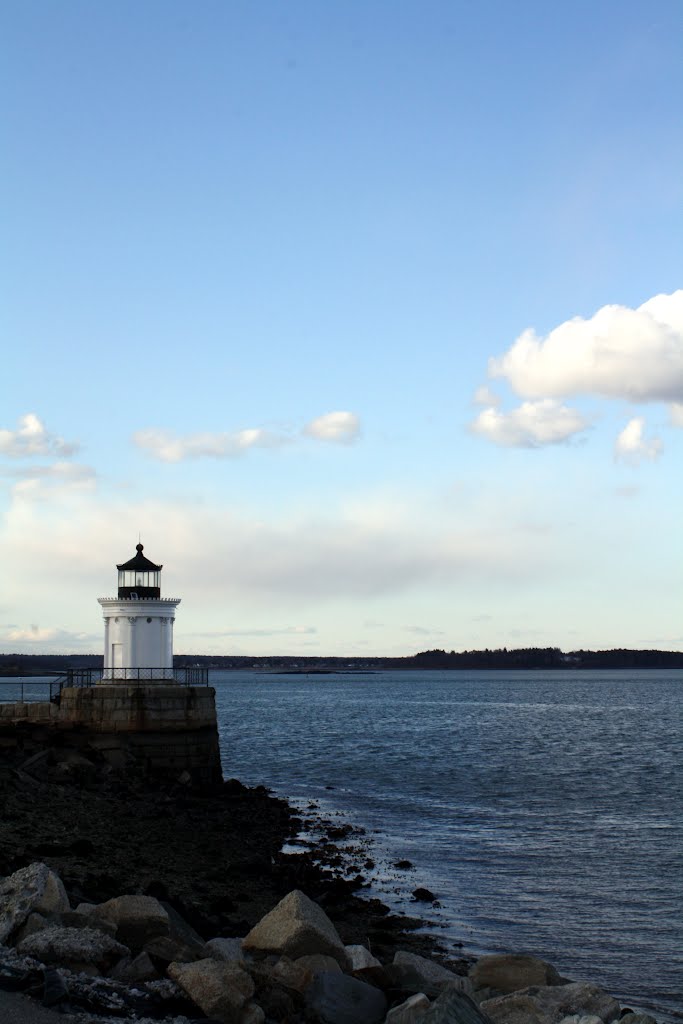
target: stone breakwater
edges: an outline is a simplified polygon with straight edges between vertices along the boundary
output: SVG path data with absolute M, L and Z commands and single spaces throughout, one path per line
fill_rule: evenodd
M 300 1024 L 528 1024 L 653 1024 L 652 1018 L 628 1010 L 594 984 L 563 980 L 550 964 L 529 956 L 484 956 L 472 964 L 466 974 L 458 974 L 433 960 L 406 950 L 397 950 L 390 961 L 381 961 L 363 944 L 344 944 L 333 922 L 320 906 L 299 890 L 292 890 L 243 937 L 203 937 L 167 903 L 145 895 L 125 894 L 98 904 L 82 903 L 73 908 L 60 877 L 39 861 L 8 876 L 0 884 L 0 986 L 27 991 L 79 1024 L 116 1019 L 184 1022 L 203 1019 L 226 1024 Z

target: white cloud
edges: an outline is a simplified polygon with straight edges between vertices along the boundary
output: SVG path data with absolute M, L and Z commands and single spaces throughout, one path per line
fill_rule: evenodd
M 325 517 L 304 513 L 258 518 L 249 507 L 239 512 L 229 505 L 203 505 L 195 502 L 131 501 L 109 495 L 68 492 L 44 503 L 13 500 L 0 533 L 0 563 L 11 586 L 12 604 L 6 618 L 20 623 L 28 607 L 40 611 L 38 596 L 51 607 L 58 593 L 66 629 L 73 611 L 89 601 L 86 611 L 96 622 L 100 615 L 93 598 L 110 593 L 116 586 L 115 563 L 131 554 L 140 529 L 150 558 L 165 563 L 162 587 L 167 596 L 178 594 L 210 617 L 203 628 L 222 630 L 223 623 L 212 621 L 217 608 L 239 607 L 242 620 L 228 624 L 227 629 L 252 627 L 243 617 L 254 609 L 306 608 L 299 622 L 317 624 L 309 615 L 324 604 L 365 597 L 392 596 L 429 586 L 450 586 L 455 582 L 521 579 L 547 572 L 553 560 L 548 540 L 515 532 L 514 541 L 499 528 L 497 508 L 493 510 L 495 527 L 480 515 L 474 523 L 455 525 L 452 518 L 436 517 L 415 498 L 403 503 L 406 515 L 395 517 L 396 497 L 389 503 L 384 523 L 376 522 L 374 505 L 368 521 L 359 507 L 350 512 L 339 509 Z M 261 619 L 263 626 L 283 628 Z
M 0 429 L 0 454 L 14 458 L 51 455 L 52 456 L 67 457 L 75 453 L 79 448 L 78 443 L 70 443 L 61 438 L 48 432 L 39 417 L 33 413 L 29 413 L 19 418 L 17 430 Z
M 49 627 L 41 627 L 35 623 L 28 626 L 19 626 L 9 627 L 0 639 L 5 643 L 34 644 L 46 644 L 54 648 L 56 644 L 61 645 L 63 650 L 69 647 L 86 647 L 90 650 L 97 651 L 101 641 L 101 636 L 96 634 L 63 630 L 53 626 Z
M 183 435 L 175 435 L 168 431 L 153 428 L 135 432 L 132 437 L 133 443 L 153 457 L 163 462 L 176 463 L 186 459 L 196 459 L 204 457 L 221 459 L 237 457 L 254 448 L 272 448 L 286 443 L 286 439 L 259 428 L 250 428 L 231 433 L 212 433 L 208 432 Z
M 643 417 L 633 417 L 618 436 L 615 445 L 615 457 L 620 460 L 629 462 L 633 464 L 637 464 L 644 460 L 654 460 L 659 456 L 662 450 L 662 441 L 658 438 L 645 439 L 644 434 L 645 421 Z
M 672 403 L 669 407 L 669 416 L 671 425 L 683 428 L 683 402 L 678 403 Z
M 526 398 L 557 397 L 579 394 L 590 394 L 641 402 L 654 401 L 683 402 L 683 289 L 669 295 L 657 295 L 636 309 L 615 305 L 604 306 L 590 319 L 576 317 L 561 324 L 544 337 L 538 337 L 533 329 L 526 329 L 503 356 L 489 360 L 489 376 L 505 378 L 516 393 Z
M 552 399 L 525 402 L 507 414 L 493 407 L 485 408 L 469 426 L 472 431 L 499 445 L 511 447 L 533 447 L 564 442 L 587 428 L 589 424 L 578 411 L 563 405 Z
M 29 642 L 42 643 L 51 641 L 55 639 L 58 633 L 57 629 L 53 627 L 49 628 L 41 628 L 35 624 L 27 628 L 20 628 L 10 629 L 6 635 L 6 639 L 11 642 L 20 642 L 25 641 Z
M 150 428 L 135 432 L 132 436 L 133 443 L 154 458 L 167 463 L 175 463 L 188 459 L 196 459 L 204 457 L 220 459 L 239 457 L 254 448 L 277 448 L 293 443 L 293 434 L 282 432 L 278 433 L 260 428 L 249 428 L 234 432 L 206 432 L 182 435 L 176 435 L 164 429 Z M 359 437 L 360 425 L 357 415 L 349 412 L 332 412 L 323 415 L 305 425 L 301 431 L 305 436 L 318 440 L 348 443 Z
M 91 467 L 83 464 L 62 462 L 57 462 L 50 465 L 20 467 L 9 469 L 3 467 L 1 471 L 3 475 L 21 479 L 11 487 L 15 498 L 28 501 L 44 500 L 60 491 L 77 490 L 93 490 L 96 485 L 96 471 Z
M 323 415 L 309 422 L 303 429 L 304 434 L 312 439 L 341 443 L 351 443 L 359 437 L 360 431 L 360 421 L 357 415 L 348 411 L 335 411 Z
M 501 401 L 500 397 L 493 392 L 491 388 L 486 385 L 481 385 L 475 392 L 473 399 L 474 403 L 478 405 L 491 406 L 496 407 L 500 405 Z

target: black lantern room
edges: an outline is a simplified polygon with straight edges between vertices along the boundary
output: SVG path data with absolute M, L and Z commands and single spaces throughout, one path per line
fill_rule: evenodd
M 136 555 L 126 563 L 117 565 L 118 573 L 118 597 L 131 599 L 142 598 L 160 598 L 160 572 L 163 565 L 156 565 L 144 556 L 142 543 L 137 543 L 136 548 Z

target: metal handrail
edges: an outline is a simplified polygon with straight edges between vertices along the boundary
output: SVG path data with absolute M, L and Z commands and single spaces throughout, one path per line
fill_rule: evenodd
M 15 691 L 15 695 L 8 700 L 0 695 L 0 703 L 31 703 L 45 701 L 45 696 L 34 697 L 26 693 L 26 688 L 42 687 L 49 691 L 49 699 L 53 700 L 53 693 L 57 691 L 57 674 L 53 673 L 54 678 L 48 679 L 41 677 L 11 677 L 11 676 L 0 678 L 0 686 L 12 687 Z M 29 695 L 30 699 L 26 699 Z
M 203 664 L 175 667 L 136 667 L 122 668 L 118 667 L 101 669 L 95 668 L 70 668 L 58 673 L 44 673 L 53 677 L 49 680 L 24 677 L 14 679 L 10 677 L 0 679 L 0 684 L 11 685 L 20 688 L 19 703 L 25 703 L 25 686 L 40 686 L 49 687 L 49 701 L 59 703 L 62 688 L 80 688 L 91 687 L 101 683 L 126 683 L 130 685 L 149 683 L 160 683 L 177 684 L 190 687 L 209 686 L 209 668 Z

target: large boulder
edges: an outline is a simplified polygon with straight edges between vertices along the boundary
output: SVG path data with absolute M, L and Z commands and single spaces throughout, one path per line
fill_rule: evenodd
M 299 890 L 293 890 L 247 934 L 242 944 L 244 950 L 265 953 L 276 953 L 294 959 L 309 954 L 322 954 L 334 957 L 343 969 L 348 967 L 348 960 L 344 946 L 334 926 L 322 909 Z
M 170 920 L 166 909 L 153 897 L 141 895 L 122 895 L 90 909 L 88 915 L 96 919 L 103 919 L 110 922 L 116 926 L 116 939 L 135 952 L 140 952 L 147 942 L 157 937 L 170 935 Z
M 488 955 L 480 958 L 472 967 L 469 974 L 475 989 L 492 988 L 503 994 L 519 991 L 534 986 L 559 985 L 565 983 L 553 966 L 533 956 L 519 955 Z
M 96 973 L 107 970 L 129 952 L 127 948 L 102 932 L 95 929 L 51 926 L 34 933 L 22 940 L 16 950 L 23 956 L 29 956 L 46 964 L 56 964 L 77 972 Z
M 357 944 L 345 945 L 345 949 L 350 965 L 351 971 L 358 971 L 381 966 L 380 961 L 372 955 L 368 949 L 362 945 Z
M 413 1024 L 422 1018 L 430 1006 L 430 1002 L 426 995 L 419 993 L 411 996 L 405 1001 L 398 1006 L 391 1009 L 386 1016 L 385 1024 Z
M 242 939 L 233 937 L 218 937 L 210 940 L 205 943 L 205 955 L 217 960 L 227 962 L 239 962 L 243 959 L 242 954 Z
M 64 912 L 71 908 L 62 881 L 45 863 L 35 862 L 27 867 L 20 869 L 0 882 L 0 943 L 6 943 L 16 930 L 20 928 L 32 913 L 44 914 Z
M 270 971 L 273 980 L 279 985 L 290 991 L 301 993 L 309 986 L 313 978 L 313 972 L 300 960 L 295 962 L 286 957 L 281 957 L 272 967 Z
M 540 1017 L 545 1017 L 550 1024 L 559 1024 L 565 1017 L 574 1015 L 585 1016 L 597 1016 L 606 1024 L 620 1017 L 620 1003 L 595 984 L 580 982 L 575 982 L 562 985 L 529 988 L 520 992 L 502 996 L 482 1002 L 480 1008 L 498 1024 L 517 1024 L 510 1016 L 515 1000 L 524 997 L 539 1015 L 540 1024 L 546 1024 Z
M 340 972 L 324 972 L 316 976 L 305 992 L 306 1007 L 325 1024 L 379 1024 L 384 1021 L 387 1009 L 387 999 L 381 991 L 361 981 Z
M 122 959 L 108 973 L 108 977 L 125 984 L 134 985 L 154 980 L 158 980 L 160 976 L 150 957 L 145 951 L 133 958 L 129 956 Z
M 530 995 L 524 992 L 515 992 L 504 996 L 492 998 L 481 1003 L 480 1008 L 494 1024 L 552 1024 L 551 1019 L 541 1008 L 537 1001 Z
M 324 972 L 340 973 L 341 969 L 337 960 L 333 957 L 320 954 L 309 954 L 298 958 L 294 961 L 294 965 L 309 972 L 311 977 Z
M 421 992 L 429 996 L 437 996 L 447 985 L 471 995 L 473 991 L 472 983 L 469 978 L 457 975 L 442 966 L 436 962 L 407 951 L 399 951 L 395 954 L 392 966 L 392 974 L 399 982 L 402 988 L 416 992 Z
M 147 940 L 143 946 L 143 951 L 165 967 L 172 962 L 190 963 L 205 958 L 210 955 L 203 945 L 199 950 L 193 945 L 188 945 L 169 935 L 159 935 Z
M 171 963 L 167 972 L 170 978 L 177 983 L 189 997 L 207 1016 L 216 1018 L 227 1024 L 239 1024 L 255 989 L 254 983 L 250 976 L 236 964 L 221 962 L 208 958 L 191 964 Z M 258 1020 L 258 1012 L 247 1016 Z
M 467 994 L 452 986 L 447 986 L 426 1011 L 420 1020 L 420 1024 L 491 1024 L 491 1020 L 475 1003 Z M 530 1020 L 524 1024 L 531 1024 Z

